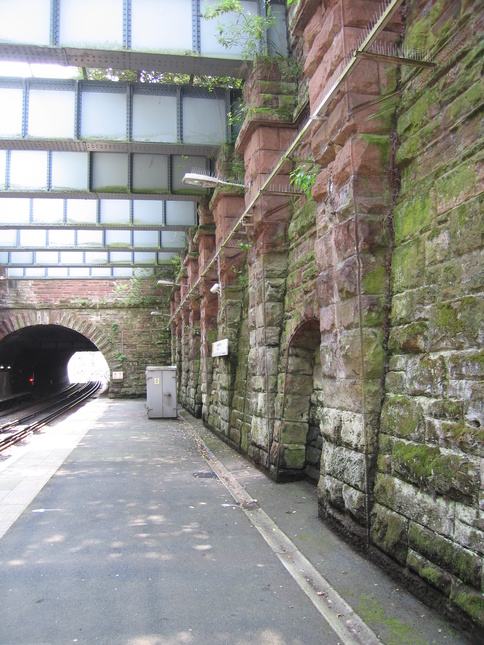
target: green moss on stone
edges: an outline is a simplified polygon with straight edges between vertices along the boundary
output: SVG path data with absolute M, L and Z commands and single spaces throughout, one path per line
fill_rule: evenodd
M 444 330 L 449 334 L 454 335 L 458 334 L 464 331 L 469 322 L 469 316 L 472 316 L 472 311 L 477 300 L 474 297 L 468 296 L 456 302 L 437 303 L 437 318 L 436 322 L 437 326 Z
M 418 552 L 437 565 L 450 572 L 464 582 L 474 586 L 478 586 L 480 582 L 480 560 L 478 556 L 432 531 L 415 523 L 411 523 L 408 535 L 409 545 L 413 550 Z
M 387 164 L 389 159 L 391 145 L 391 141 L 389 135 L 364 134 L 360 134 L 359 137 L 364 140 L 371 145 L 379 147 L 380 153 L 380 160 L 382 164 Z
M 403 241 L 428 230 L 430 227 L 434 218 L 435 209 L 433 196 L 429 186 L 425 190 L 422 186 L 418 192 L 396 208 L 394 212 L 395 232 L 395 241 L 398 245 Z
M 385 293 L 388 280 L 387 272 L 385 266 L 377 266 L 375 269 L 364 274 L 362 281 L 363 293 L 366 295 L 377 295 Z
M 451 597 L 452 602 L 472 618 L 475 623 L 484 628 L 484 595 L 480 592 L 465 587 L 461 584 L 454 592 Z
M 421 409 L 417 402 L 409 397 L 394 395 L 388 395 L 385 400 L 381 416 L 381 431 L 390 436 L 394 436 L 409 439 L 423 439 L 425 432 L 425 420 Z
M 375 500 L 390 509 L 395 508 L 396 496 L 396 490 L 395 483 L 392 477 L 390 477 L 385 474 L 379 473 L 376 478 L 375 491 Z

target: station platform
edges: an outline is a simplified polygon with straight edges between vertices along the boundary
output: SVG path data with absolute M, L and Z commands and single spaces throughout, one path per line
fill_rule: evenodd
M 333 533 L 317 516 L 316 489 L 307 482 L 276 484 L 182 410 L 178 419 L 148 419 L 144 400 L 112 400 L 100 397 L 7 453 L 0 463 L 0 645 L 87 643 L 142 645 L 246 645 L 335 645 L 339 643 L 403 645 L 469 643 L 451 625 L 408 593 Z

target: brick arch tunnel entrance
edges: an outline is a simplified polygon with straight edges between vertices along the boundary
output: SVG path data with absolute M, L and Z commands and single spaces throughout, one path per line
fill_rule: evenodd
M 29 392 L 40 396 L 61 390 L 69 385 L 68 364 L 73 355 L 79 352 L 96 352 L 100 351 L 93 341 L 77 330 L 56 324 L 32 324 L 13 331 L 0 340 L 0 397 Z

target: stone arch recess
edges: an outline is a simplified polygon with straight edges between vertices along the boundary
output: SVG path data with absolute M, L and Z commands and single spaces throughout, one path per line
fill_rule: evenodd
M 310 318 L 301 323 L 294 331 L 287 345 L 279 438 L 280 439 L 277 456 L 276 479 L 280 481 L 306 478 L 317 484 L 319 477 L 319 469 L 322 443 L 317 412 L 319 399 L 317 387 L 317 367 L 320 363 L 319 352 L 321 338 L 318 319 Z

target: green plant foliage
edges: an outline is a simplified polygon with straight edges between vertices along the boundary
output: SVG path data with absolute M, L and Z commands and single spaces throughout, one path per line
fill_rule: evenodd
M 290 185 L 304 193 L 308 198 L 311 197 L 311 190 L 314 185 L 316 177 L 319 172 L 319 167 L 314 165 L 310 162 L 298 166 L 295 170 L 290 173 Z
M 206 20 L 218 19 L 227 14 L 234 13 L 234 20 L 229 22 L 218 21 L 217 26 L 217 40 L 224 48 L 229 49 L 242 45 L 242 57 L 246 59 L 254 59 L 261 51 L 261 45 L 266 37 L 269 29 L 275 22 L 268 0 L 262 0 L 265 7 L 265 15 L 253 15 L 249 12 L 245 13 L 240 0 L 219 0 L 215 4 L 205 7 L 202 13 L 202 18 Z

